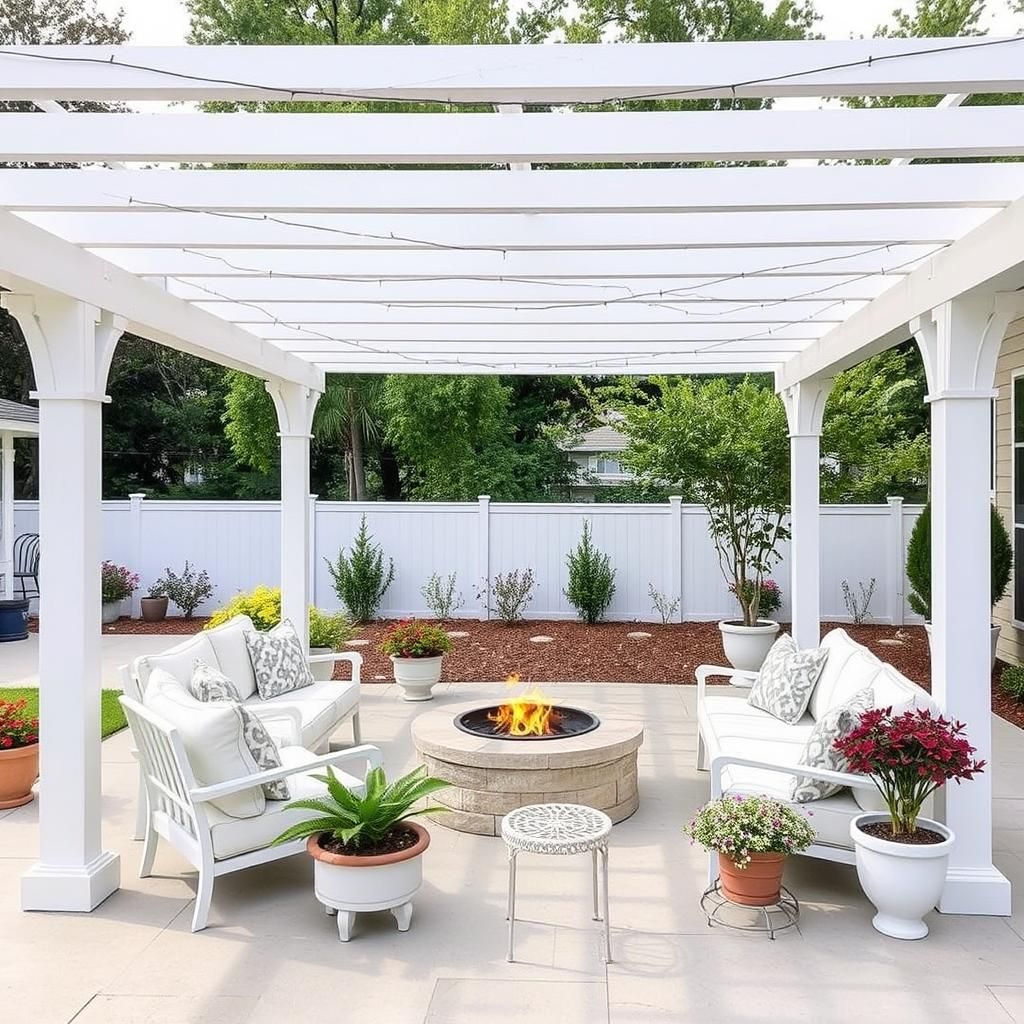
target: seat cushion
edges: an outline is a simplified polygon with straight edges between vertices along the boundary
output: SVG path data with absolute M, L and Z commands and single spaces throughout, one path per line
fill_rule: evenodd
M 251 619 L 245 615 L 238 615 L 205 633 L 216 655 L 219 668 L 234 684 L 242 700 L 246 699 L 256 692 L 256 681 L 244 636 L 245 632 L 254 631 L 255 627 Z
M 139 657 L 133 662 L 132 671 L 138 681 L 143 704 L 144 696 L 153 672 L 159 669 L 173 676 L 183 687 L 188 688 L 196 659 L 201 660 L 215 667 L 220 667 L 215 652 L 208 638 L 208 634 L 204 632 L 190 638 L 159 654 Z
M 256 694 L 244 703 L 245 707 L 255 715 L 270 718 L 284 708 L 296 709 L 301 717 L 301 731 L 300 742 L 304 746 L 314 749 L 335 730 L 342 720 L 358 706 L 359 696 L 359 684 L 350 681 L 331 680 L 315 682 L 310 686 L 263 701 Z M 271 733 L 279 732 L 268 722 L 268 728 Z
M 241 706 L 232 702 L 205 703 L 195 699 L 177 678 L 161 669 L 155 669 L 150 675 L 144 698 L 144 705 L 177 729 L 193 774 L 198 784 L 204 786 L 246 777 L 256 773 L 259 769 L 246 741 Z M 266 801 L 261 787 L 256 785 L 251 788 L 211 801 L 224 815 L 240 819 L 263 814 Z
M 783 634 L 774 643 L 767 655 L 748 696 L 748 702 L 786 723 L 795 723 L 803 716 L 828 655 L 827 649 L 815 648 L 800 650 L 790 634 Z
M 219 860 L 267 847 L 279 835 L 288 828 L 302 821 L 319 816 L 318 812 L 301 809 L 287 810 L 287 801 L 267 800 L 265 811 L 261 815 L 241 820 L 227 816 L 215 808 L 210 810 L 209 817 L 215 859 Z M 293 800 L 327 797 L 326 785 L 307 774 L 300 773 L 287 777 Z M 284 746 L 279 751 L 283 766 L 297 766 L 310 760 L 313 755 L 306 748 L 295 746 Z M 334 767 L 334 772 L 346 787 L 362 790 L 362 783 L 354 777 Z

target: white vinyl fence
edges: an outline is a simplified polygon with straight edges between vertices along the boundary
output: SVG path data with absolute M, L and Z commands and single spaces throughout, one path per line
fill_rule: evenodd
M 531 568 L 538 581 L 527 617 L 563 618 L 575 615 L 563 593 L 567 578 L 566 555 L 578 542 L 585 521 L 591 522 L 595 544 L 608 555 L 616 573 L 616 591 L 608 619 L 658 621 L 648 593 L 650 586 L 679 603 L 676 620 L 712 620 L 735 615 L 737 610 L 723 580 L 703 509 L 674 499 L 665 504 L 503 504 L 483 498 L 471 503 L 363 503 L 312 501 L 315 536 L 313 560 L 314 603 L 329 610 L 339 606 L 325 561 L 349 546 L 364 513 L 374 539 L 394 561 L 395 576 L 380 613 L 388 617 L 430 614 L 419 591 L 430 575 L 455 573 L 464 601 L 459 617 L 486 618 L 485 581 L 504 571 Z M 185 560 L 209 572 L 215 587 L 214 598 L 198 611 L 205 614 L 240 590 L 279 582 L 279 516 L 277 502 L 147 500 L 133 495 L 128 501 L 104 501 L 104 557 L 138 571 L 143 589 L 169 566 L 179 571 Z M 841 589 L 845 579 L 856 592 L 860 582 L 876 581 L 870 620 L 887 624 L 918 620 L 905 605 L 904 567 L 907 540 L 920 509 L 894 497 L 885 505 L 822 505 L 822 614 L 827 620 L 850 620 Z M 35 532 L 38 519 L 37 502 L 16 502 L 16 533 Z M 784 592 L 781 620 L 789 619 L 788 546 L 783 547 L 781 562 L 773 574 Z

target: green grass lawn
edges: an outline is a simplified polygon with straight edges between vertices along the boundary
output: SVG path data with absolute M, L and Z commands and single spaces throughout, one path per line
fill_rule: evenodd
M 102 692 L 101 711 L 101 734 L 104 738 L 126 727 L 127 722 L 119 701 L 120 691 L 105 688 Z M 33 687 L 16 688 L 10 687 L 0 687 L 0 701 L 12 702 L 23 698 L 27 700 L 26 713 L 31 717 L 38 717 L 38 690 Z

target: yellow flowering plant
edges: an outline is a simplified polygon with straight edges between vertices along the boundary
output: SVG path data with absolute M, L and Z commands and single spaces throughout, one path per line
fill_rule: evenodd
M 279 588 L 260 585 L 250 592 L 237 594 L 225 605 L 214 612 L 205 628 L 209 629 L 220 625 L 239 615 L 247 615 L 259 631 L 269 631 L 281 621 L 281 593 Z M 309 638 L 311 647 L 327 647 L 338 650 L 357 633 L 344 612 L 327 613 L 315 607 L 309 607 Z

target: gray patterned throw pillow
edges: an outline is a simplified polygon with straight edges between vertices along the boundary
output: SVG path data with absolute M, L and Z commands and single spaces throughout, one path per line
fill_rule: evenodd
M 817 722 L 798 760 L 798 764 L 840 772 L 847 770 L 847 759 L 834 748 L 835 740 L 844 738 L 857 726 L 861 714 L 873 707 L 874 691 L 870 686 L 855 693 L 848 702 L 830 710 Z M 832 782 L 805 777 L 793 776 L 790 797 L 795 803 L 804 803 L 823 799 L 841 791 L 844 787 Z
M 313 684 L 314 680 L 308 665 L 306 652 L 290 620 L 284 620 L 268 632 L 246 631 L 244 635 L 253 669 L 260 699 L 266 700 Z
M 258 767 L 263 770 L 281 767 L 282 763 L 276 744 L 259 719 L 241 705 L 239 692 L 232 681 L 217 669 L 200 659 L 196 659 L 190 683 L 190 690 L 196 699 L 205 702 L 231 702 L 238 705 L 243 725 L 243 738 Z M 286 780 L 263 783 L 262 788 L 266 798 L 274 800 L 288 800 L 292 797 Z
M 790 634 L 782 634 L 769 651 L 748 696 L 748 703 L 789 724 L 794 724 L 803 716 L 828 655 L 827 649 L 819 648 L 799 650 Z

